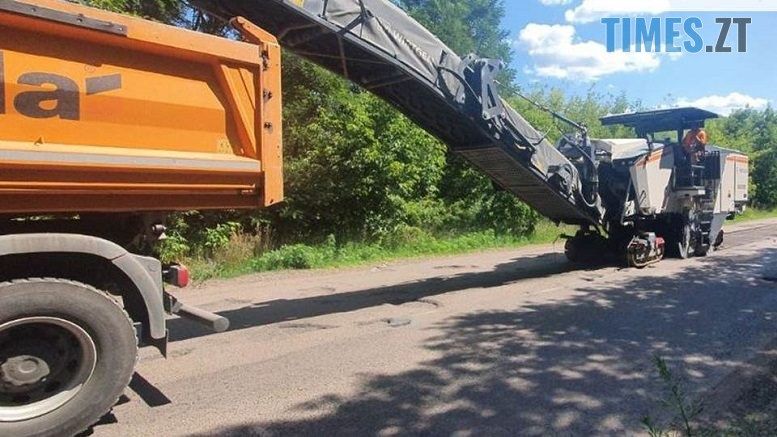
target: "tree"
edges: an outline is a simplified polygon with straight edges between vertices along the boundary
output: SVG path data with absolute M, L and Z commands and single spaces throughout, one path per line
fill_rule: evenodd
M 444 147 L 387 104 L 338 77 L 292 55 L 287 55 L 284 61 L 285 175 L 288 196 L 285 203 L 273 215 L 272 220 L 284 241 L 320 239 L 332 233 L 342 238 L 380 239 L 402 224 L 417 225 L 416 214 L 418 203 L 434 203 L 444 165 Z
M 759 155 L 754 162 L 751 177 L 756 187 L 754 199 L 756 205 L 761 207 L 770 208 L 777 206 L 777 144 L 772 143 L 769 150 Z
M 503 0 L 396 0 L 396 3 L 461 56 L 473 53 L 481 57 L 502 60 L 508 67 L 499 77 L 503 95 L 509 95 L 513 89 L 515 73 L 509 66 L 513 56 L 508 40 L 509 33 L 500 25 L 505 13 Z M 532 230 L 538 217 L 525 205 L 510 195 L 499 191 L 486 176 L 479 173 L 459 156 L 449 154 L 446 159 L 447 164 L 440 188 L 441 195 L 448 208 L 453 210 L 451 226 L 459 228 L 489 228 L 521 234 Z M 507 226 L 512 220 L 517 222 Z

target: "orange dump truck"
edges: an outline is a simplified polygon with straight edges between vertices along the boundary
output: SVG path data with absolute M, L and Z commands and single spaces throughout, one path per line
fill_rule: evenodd
M 165 265 L 151 256 L 153 244 L 163 236 L 165 214 L 175 210 L 210 209 L 252 209 L 270 206 L 283 200 L 281 118 L 280 49 L 274 37 L 242 20 L 233 23 L 247 42 L 237 42 L 55 0 L 0 0 L 0 435 L 70 435 L 82 431 L 110 409 L 129 382 L 135 364 L 138 344 L 155 346 L 164 354 L 167 340 L 166 314 L 176 314 L 205 324 L 218 331 L 226 329 L 229 322 L 219 316 L 183 304 L 164 291 L 163 282 L 185 285 L 189 277 L 183 266 Z

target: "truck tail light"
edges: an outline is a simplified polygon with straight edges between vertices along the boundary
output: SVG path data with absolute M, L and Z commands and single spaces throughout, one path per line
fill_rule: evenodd
M 187 267 L 181 264 L 176 264 L 168 267 L 164 272 L 164 281 L 172 285 L 180 288 L 184 288 L 188 286 L 190 282 L 190 273 Z

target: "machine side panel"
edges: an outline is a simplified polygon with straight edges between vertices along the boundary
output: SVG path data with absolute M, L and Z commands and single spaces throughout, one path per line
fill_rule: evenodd
M 663 148 L 647 155 L 636 162 L 631 169 L 631 175 L 637 197 L 638 207 L 642 213 L 647 215 L 664 213 L 668 207 L 669 195 L 672 189 L 672 178 L 674 170 L 675 158 L 671 148 Z
M 735 175 L 734 202 L 738 204 L 746 204 L 749 200 L 749 160 L 747 156 L 737 154 L 729 158 L 735 163 Z
M 723 165 L 723 171 L 721 177 L 719 194 L 720 202 L 720 211 L 735 211 L 735 198 L 737 171 L 737 162 L 731 154 L 727 153 L 721 153 L 721 159 L 724 160 Z

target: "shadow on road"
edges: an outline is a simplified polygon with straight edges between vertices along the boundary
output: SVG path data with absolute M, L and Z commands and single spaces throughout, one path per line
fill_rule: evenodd
M 242 308 L 218 313 L 230 320 L 230 331 L 243 329 L 289 321 L 293 321 L 330 314 L 349 312 L 385 304 L 399 305 L 442 294 L 474 288 L 490 288 L 502 286 L 520 280 L 549 277 L 555 275 L 576 270 L 601 268 L 601 266 L 582 266 L 570 264 L 560 253 L 520 257 L 498 266 L 491 271 L 436 277 L 401 284 L 328 295 L 297 299 L 281 299 L 256 303 Z M 168 324 L 172 341 L 179 341 L 212 334 L 212 332 L 184 319 L 172 319 Z
M 741 358 L 754 353 L 759 338 L 777 332 L 777 287 L 761 279 L 776 264 L 777 249 L 766 249 L 754 256 L 711 257 L 668 276 L 629 275 L 618 285 L 589 285 L 573 298 L 506 311 L 478 312 L 446 320 L 434 329 L 443 332 L 423 345 L 437 356 L 412 370 L 394 374 L 374 374 L 365 368 L 356 395 L 345 397 L 330 395 L 293 407 L 298 420 L 254 423 L 209 431 L 201 435 L 450 435 L 457 432 L 474 435 L 562 435 L 625 434 L 639 429 L 640 418 L 657 410 L 654 396 L 661 392 L 650 361 L 654 353 L 665 357 L 698 396 L 700 388 L 735 369 Z M 339 311 L 348 311 L 383 302 L 401 302 L 471 287 L 494 287 L 523 277 L 520 267 L 526 260 L 517 260 L 494 271 L 320 298 L 306 302 L 278 301 L 229 314 L 239 325 L 268 323 Z M 549 276 L 569 267 L 547 260 Z

